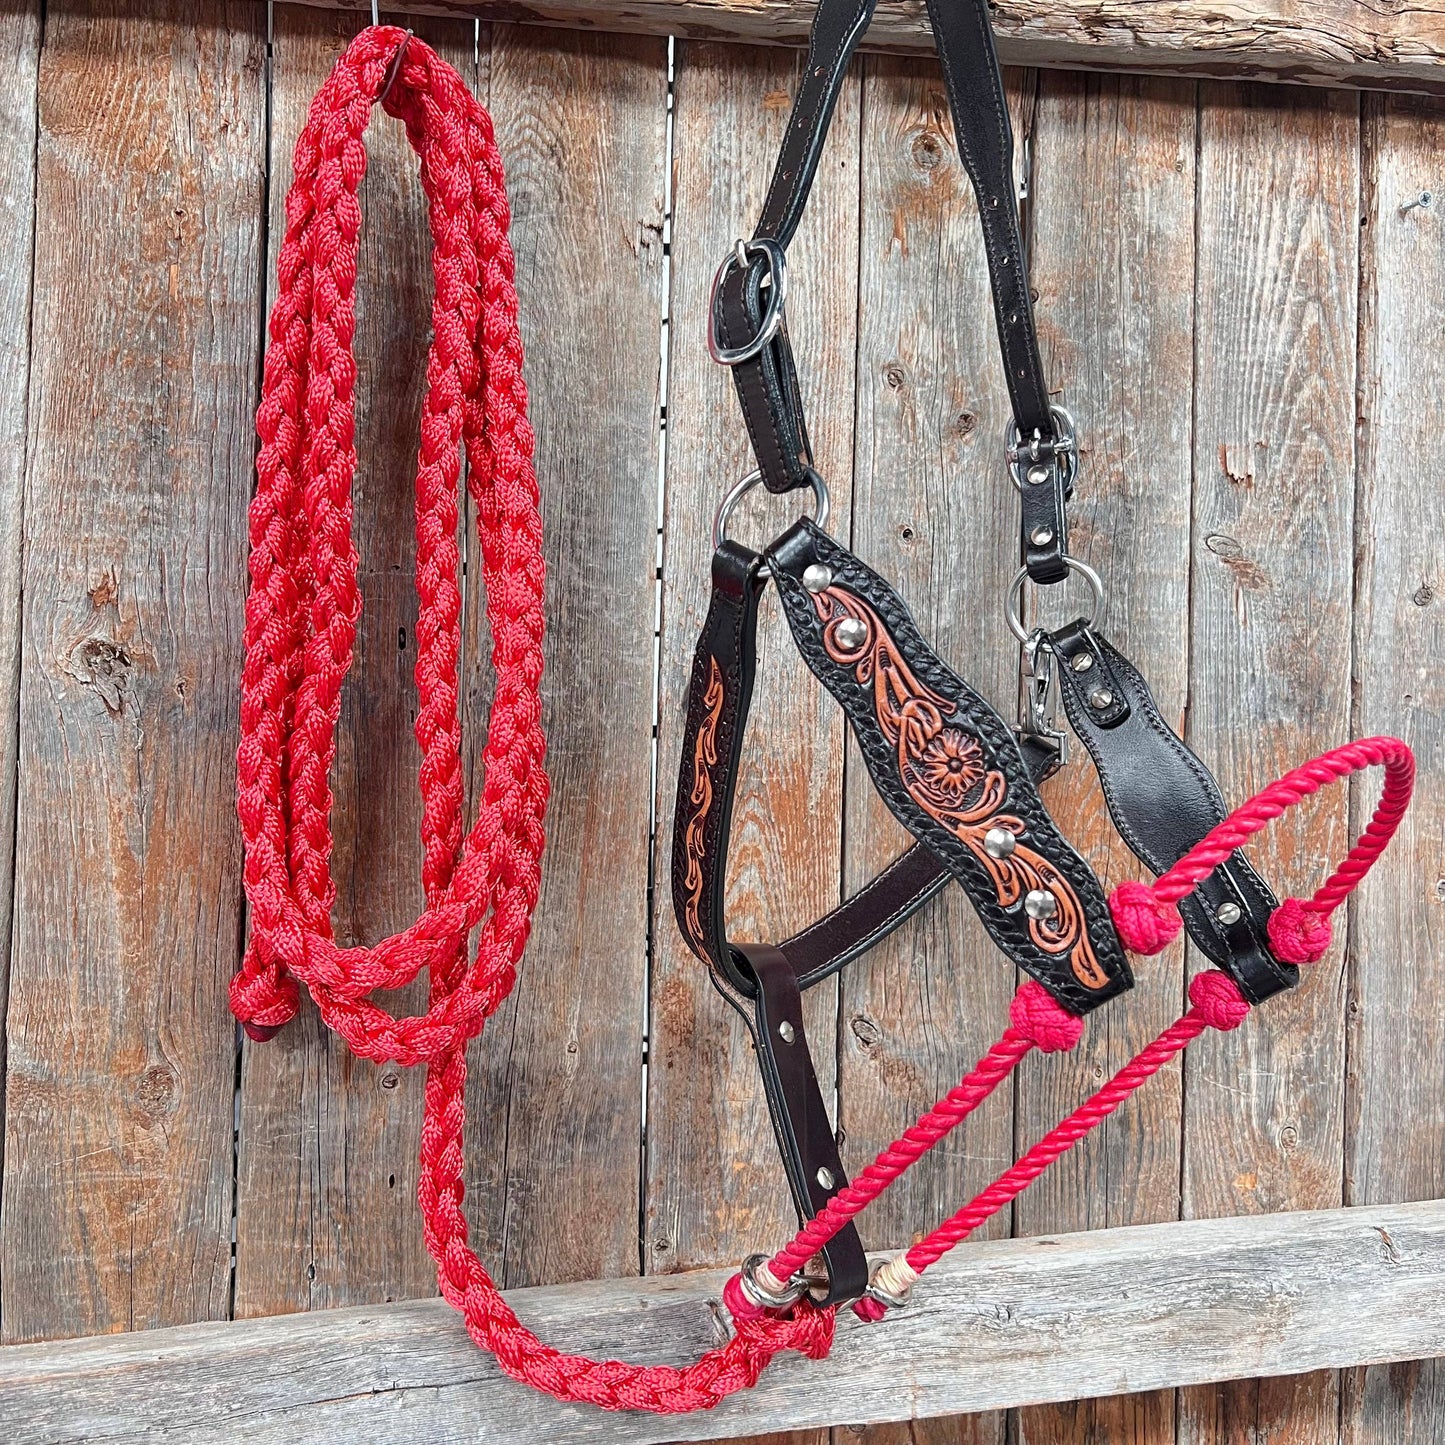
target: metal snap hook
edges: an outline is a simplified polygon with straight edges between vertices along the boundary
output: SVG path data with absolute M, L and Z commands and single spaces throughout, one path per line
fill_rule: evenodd
M 712 528 L 712 544 L 715 551 L 728 537 L 727 527 L 733 513 L 743 497 L 762 481 L 762 471 L 758 469 L 747 474 L 725 494 L 716 512 Z M 806 475 L 814 497 L 814 524 L 825 531 L 830 515 L 830 496 L 826 482 L 816 471 L 809 469 Z
M 1021 603 L 1024 583 L 1028 580 L 1027 567 L 1020 567 L 1012 581 L 1007 598 L 1006 613 L 1010 630 L 1019 642 L 1027 644 L 1032 636 L 1022 621 Z M 1105 595 L 1103 582 L 1097 571 L 1081 560 L 1066 554 L 1062 559 L 1069 571 L 1083 577 L 1092 592 L 1092 607 L 1087 616 L 1081 619 L 1086 626 L 1091 624 L 1103 607 Z

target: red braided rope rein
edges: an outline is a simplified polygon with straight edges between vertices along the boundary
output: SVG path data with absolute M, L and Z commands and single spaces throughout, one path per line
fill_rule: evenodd
M 463 1205 L 466 1045 L 512 988 L 538 894 L 547 787 L 540 703 L 544 565 L 503 173 L 488 114 L 430 47 L 390 26 L 359 34 L 316 96 L 297 145 L 258 419 L 258 484 L 252 507 L 237 789 L 252 937 L 231 989 L 231 1005 L 253 1040 L 265 1040 L 294 1015 L 303 982 L 325 1020 L 361 1057 L 427 1067 L 418 1200 L 441 1291 L 506 1372 L 562 1400 L 667 1413 L 707 1408 L 755 1380 L 786 1349 L 820 1359 L 832 1345 L 836 1311 L 802 1302 L 784 1313 L 745 1308 L 731 1280 L 736 1335 L 685 1369 L 594 1360 L 546 1346 L 515 1317 L 470 1244 Z M 339 948 L 331 936 L 331 785 L 342 684 L 350 667 L 361 607 L 351 515 L 354 472 L 354 298 L 366 127 L 376 100 L 406 125 L 428 199 L 436 286 L 416 490 L 420 774 L 425 911 L 410 927 L 369 947 Z M 1168 909 L 1242 840 L 1323 783 L 1381 761 L 1387 768 L 1386 795 L 1359 845 L 1306 906 L 1311 918 L 1325 920 L 1387 844 L 1408 803 L 1414 763 L 1395 739 L 1373 739 L 1308 763 L 1240 809 L 1131 906 L 1166 930 Z M 1073 1048 L 1083 1028 L 1036 984 L 1026 984 L 1013 1002 L 1010 1027 L 977 1066 L 769 1262 L 783 1280 L 995 1090 L 1029 1051 Z M 1207 972 L 1191 984 L 1191 1009 L 998 1180 L 901 1258 L 913 1277 L 1011 1199 L 1206 1027 L 1234 1028 L 1249 1009 L 1227 976 Z M 461 451 L 477 513 L 496 682 L 476 824 L 463 836 L 458 673 L 461 598 L 457 538 Z M 394 1018 L 371 995 L 412 981 L 425 968 L 431 983 L 426 1013 Z M 883 1306 L 865 1300 L 858 1312 L 876 1319 Z
M 250 515 L 251 589 L 247 600 L 237 785 L 252 938 L 231 988 L 231 1005 L 253 1039 L 266 1039 L 296 1013 L 298 979 L 357 1055 L 427 1067 L 419 1202 L 442 1293 L 464 1315 L 470 1334 L 512 1374 L 559 1397 L 616 1409 L 697 1410 L 753 1383 L 770 1358 L 786 1348 L 821 1357 L 832 1343 L 832 1311 L 739 1325 L 735 1339 L 686 1370 L 598 1362 L 552 1350 L 518 1322 L 467 1241 L 462 1174 L 466 1043 L 511 990 L 537 897 L 547 788 L 540 704 L 544 567 L 503 175 L 490 120 L 456 73 L 419 39 L 410 39 L 383 107 L 405 123 L 429 202 L 436 290 L 416 490 L 418 695 L 426 912 L 407 929 L 370 947 L 338 948 L 331 937 L 330 788 L 342 683 L 350 666 L 361 604 L 350 518 L 354 452 L 354 302 L 366 125 L 405 33 L 383 26 L 359 34 L 316 96 L 297 144 L 258 419 L 258 484 Z M 496 679 L 477 822 L 463 838 L 458 677 L 461 602 L 456 541 L 461 447 L 476 509 Z M 432 981 L 427 1013 L 397 1020 L 369 997 L 412 980 L 425 967 Z M 467 937 L 480 926 L 475 962 L 466 964 Z

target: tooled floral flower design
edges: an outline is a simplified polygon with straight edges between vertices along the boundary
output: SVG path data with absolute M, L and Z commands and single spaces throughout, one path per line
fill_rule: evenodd
M 986 768 L 978 741 L 959 729 L 948 726 L 926 744 L 917 760 L 916 766 L 923 782 L 940 798 L 957 803 L 982 779 Z

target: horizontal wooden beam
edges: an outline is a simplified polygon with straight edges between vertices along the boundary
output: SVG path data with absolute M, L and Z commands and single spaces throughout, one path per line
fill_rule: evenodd
M 378 1439 L 478 1440 L 503 1444 L 696 1441 L 828 1424 L 880 1422 L 1445 1354 L 1445 1201 L 1426 1203 L 1171 1224 L 964 1246 L 929 1272 L 913 1303 L 876 1327 L 842 1315 L 832 1355 L 822 1363 L 782 1356 L 755 1387 L 706 1414 L 661 1418 L 563 1406 L 510 1380 L 468 1340 L 458 1316 L 439 1299 L 0 1349 L 0 1437 L 10 1445 L 46 1441 L 183 1441 L 190 1445 Z M 717 1302 L 725 1271 L 514 1291 L 508 1298 L 522 1319 L 553 1343 L 589 1353 L 681 1363 L 724 1338 L 726 1316 Z
M 1378 6 L 1351 0 L 1083 0 L 997 0 L 994 15 L 1001 57 L 1008 64 L 1222 77 L 1445 94 L 1445 0 Z M 405 10 L 586 29 L 795 45 L 804 42 L 813 9 L 812 0 L 414 0 L 405 0 Z M 866 43 L 869 48 L 904 53 L 931 51 L 932 43 L 921 0 L 882 0 Z M 311 3 L 365 10 L 356 0 L 306 0 Z

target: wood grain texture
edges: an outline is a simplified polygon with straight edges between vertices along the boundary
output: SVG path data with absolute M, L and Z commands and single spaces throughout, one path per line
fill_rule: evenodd
M 1008 64 L 1278 79 L 1302 84 L 1376 86 L 1440 93 L 1445 90 L 1445 12 L 1439 0 L 1383 9 L 1339 0 L 1271 0 L 1267 3 L 1204 4 L 1201 0 L 1002 0 L 993 10 L 1001 57 Z M 435 13 L 527 21 L 576 28 L 670 34 L 700 39 L 799 44 L 805 40 L 813 9 L 810 0 L 424 0 L 417 8 Z M 871 47 L 907 53 L 929 52 L 932 48 L 921 0 L 883 0 L 869 37 Z M 313 0 L 317 3 L 363 9 L 355 0 Z
M 1002 596 L 1012 571 L 1009 522 L 1000 518 L 1000 436 L 1008 405 L 992 319 L 985 256 L 972 188 L 958 154 L 941 74 L 935 62 L 869 58 L 864 71 L 863 187 L 853 549 L 896 585 L 930 644 L 981 693 L 1007 705 L 1013 689 L 1013 647 L 992 599 Z M 961 890 L 952 887 L 841 975 L 840 1087 L 849 1166 L 860 1169 L 959 1079 L 1004 1028 L 1014 972 L 991 944 Z M 944 1217 L 1012 1161 L 1011 1089 L 1005 1089 L 871 1208 L 863 1220 L 864 1239 L 908 1238 Z M 911 842 L 878 796 L 849 734 L 845 872 L 849 892 L 860 888 Z M 1002 1439 L 1002 1415 L 918 1425 L 918 1441 L 962 1440 L 987 1445 Z M 1032 72 L 1007 76 L 1010 103 L 1027 120 L 1036 87 Z M 864 1433 L 868 1445 L 890 1445 L 904 1438 L 894 1426 Z M 986 1234 L 1007 1232 L 1007 1218 L 993 1221 Z
M 355 525 L 364 603 L 354 664 L 344 690 L 335 773 L 335 937 L 346 945 L 372 943 L 407 926 L 421 910 L 419 750 L 415 743 L 413 498 L 430 325 L 431 241 L 415 157 L 399 124 L 377 112 L 368 133 L 369 170 L 362 186 L 363 224 L 357 282 L 357 454 Z M 435 1292 L 435 1270 L 424 1248 L 415 1201 L 422 1073 L 360 1061 L 324 1025 L 308 1000 L 295 1024 L 261 1046 L 244 1041 L 239 1126 L 235 1311 L 239 1317 L 406 1298 Z M 267 278 L 272 294 L 294 146 L 312 98 L 357 30 L 355 18 L 281 6 L 275 11 L 271 75 L 271 185 Z M 417 20 L 418 32 L 466 76 L 474 70 L 473 27 L 467 23 Z M 425 989 L 413 986 L 393 1002 L 410 1012 L 425 1004 Z
M 674 191 L 667 470 L 662 609 L 657 835 L 646 1202 L 646 1255 L 649 1269 L 661 1272 L 731 1261 L 792 1236 L 796 1222 L 748 1034 L 677 933 L 669 889 L 672 819 L 687 680 L 708 597 L 712 518 L 723 493 L 754 464 L 730 374 L 709 359 L 704 344 L 708 293 L 717 261 L 736 236 L 751 234 L 784 132 L 800 62 L 793 54 L 689 44 L 679 47 L 675 90 Z M 730 931 L 737 940 L 781 940 L 834 905 L 840 897 L 842 715 L 797 655 L 773 593 L 765 595 L 758 643 L 759 667 L 734 816 L 727 906 Z M 806 219 L 789 253 L 789 323 L 817 465 L 832 486 L 834 531 L 847 535 L 852 464 L 853 369 L 857 271 L 859 98 L 855 79 L 844 87 Z M 806 1034 L 826 1101 L 832 1105 L 835 1081 L 837 986 L 829 980 L 805 995 Z M 798 515 L 798 498 L 768 498 L 759 488 L 734 517 L 733 535 L 761 547 Z
M 1445 688 L 1438 663 L 1445 654 L 1445 500 L 1438 485 L 1418 483 L 1431 469 L 1418 423 L 1420 399 L 1441 394 L 1445 364 L 1433 318 L 1445 278 L 1439 203 L 1402 212 L 1402 205 L 1439 184 L 1445 125 L 1439 106 L 1370 98 L 1365 119 L 1358 513 L 1359 559 L 1355 630 L 1357 679 L 1355 733 L 1397 733 L 1414 746 L 1423 779 L 1409 816 L 1382 863 L 1353 902 L 1349 983 L 1348 1138 L 1345 1199 L 1349 1204 L 1445 1195 L 1445 1091 L 1437 1067 L 1445 1042 L 1437 1002 L 1445 975 L 1445 805 L 1438 783 L 1445 765 Z M 1437 1361 L 1412 1366 L 1374 1369 L 1346 1379 L 1341 1445 L 1422 1445 L 1445 1437 L 1445 1374 Z M 1377 779 L 1369 776 L 1356 791 L 1354 821 L 1358 828 L 1375 802 Z
M 1071 550 L 1102 572 L 1108 593 L 1099 627 L 1143 671 L 1167 720 L 1182 729 L 1188 682 L 1196 91 L 1190 82 L 1045 74 L 1036 129 L 1032 276 L 1051 391 L 1074 415 L 1080 435 L 1080 474 L 1070 512 Z M 1165 1070 L 1030 1188 L 1014 1208 L 1019 1235 L 1177 1219 L 1182 1138 L 1181 1070 Z M 1183 943 L 1137 966 L 1134 992 L 1090 1016 L 1082 1046 L 1068 1054 L 1027 1060 L 1018 1077 L 1018 1140 L 1025 1149 L 1178 1016 L 1184 997 Z M 1018 1422 L 1018 1439 L 1028 1445 L 1094 1440 L 1174 1443 L 1173 1395 L 1166 1393 L 1026 1411 Z M 1061 827 L 1109 884 L 1149 875 L 1115 834 L 1087 754 L 1076 744 L 1070 765 L 1046 785 L 1045 796 Z M 1043 621 L 1065 622 L 1075 611 L 1050 590 L 1034 594 Z
M 41 26 L 38 0 L 11 0 L 0 8 L 0 83 L 12 100 L 0 116 L 0 212 L 6 219 L 0 255 L 0 858 L 11 864 L 0 872 L 0 990 L 0 1020 L 5 1016 L 13 906 L 13 865 L 20 670 L 22 528 L 31 350 L 30 338 L 35 210 L 35 157 L 38 114 L 37 83 Z M 0 1119 L 4 1104 L 4 1037 L 0 1029 Z
M 1358 97 L 1210 85 L 1202 89 L 1199 164 L 1194 532 L 1190 739 L 1235 802 L 1297 763 L 1347 737 L 1351 719 L 1355 380 L 1360 186 Z M 1271 1001 L 1235 1033 L 1205 1039 L 1186 1057 L 1185 1213 L 1190 1216 L 1327 1206 L 1340 1201 L 1344 1136 L 1344 961 L 1337 949 L 1293 993 Z M 1271 1382 L 1181 1396 L 1180 1439 L 1192 1445 L 1233 1439 L 1242 1422 L 1282 1440 L 1317 1440 L 1337 1430 L 1334 1381 Z M 1336 792 L 1276 824 L 1253 852 L 1279 892 L 1309 893 L 1348 844 L 1345 799 Z
M 254 9 L 199 3 L 153 6 L 142 20 L 83 3 L 50 8 L 40 74 L 34 333 L 46 339 L 34 355 L 27 497 L 16 905 L 8 1032 L 5 1174 L 0 1220 L 0 1312 L 5 1339 L 138 1328 L 227 1315 L 230 1283 L 234 1038 L 225 985 L 239 958 L 240 850 L 232 808 L 246 499 L 249 489 L 264 132 L 263 47 Z
M 543 690 L 551 790 L 541 899 L 514 993 L 474 1047 L 468 1183 L 480 1249 L 503 1281 L 519 1284 L 638 1272 L 638 1194 L 645 989 L 658 467 L 659 353 L 664 267 L 662 223 L 666 109 L 666 46 L 657 40 L 555 34 L 494 26 L 488 97 L 507 174 L 531 413 L 535 419 L 548 577 L 546 663 Z M 490 683 L 478 590 L 471 591 L 464 728 L 479 755 Z M 471 797 L 480 793 L 480 768 L 474 761 Z
M 1382 1361 L 1445 1352 L 1445 1203 L 1181 1223 L 967 1245 L 931 1270 L 914 1306 L 875 1328 L 844 1317 L 829 1359 L 780 1358 L 756 1386 L 708 1411 L 670 1418 L 562 1405 L 510 1379 L 471 1343 L 458 1316 L 439 1299 L 407 1303 L 0 1350 L 0 1432 L 10 1445 L 85 1440 L 231 1442 L 241 1433 L 256 1445 L 372 1438 L 512 1445 L 604 1441 L 617 1445 L 709 1439 L 851 1416 L 858 1421 L 881 1421 L 1266 1372 L 1299 1372 L 1361 1360 Z M 691 1359 L 717 1340 L 723 1271 L 515 1291 L 510 1303 L 542 1335 L 576 1349 L 656 1360 Z

